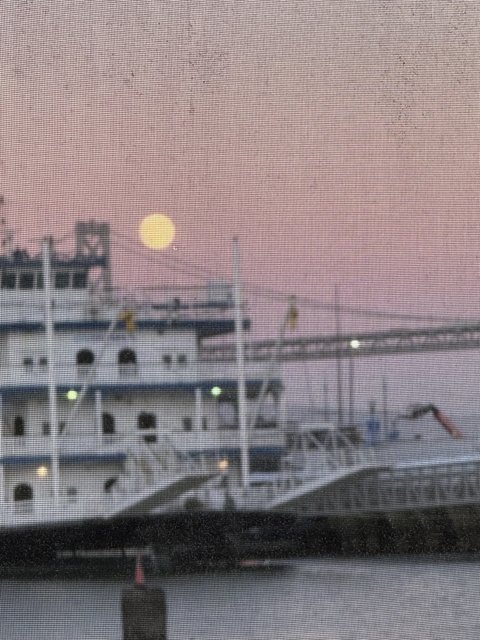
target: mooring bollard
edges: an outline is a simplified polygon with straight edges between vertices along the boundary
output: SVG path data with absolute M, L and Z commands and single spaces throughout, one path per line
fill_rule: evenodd
M 146 587 L 144 577 L 143 569 L 140 558 L 137 558 L 135 573 L 135 583 L 133 587 L 125 589 L 122 593 L 121 607 L 122 611 L 123 640 L 166 640 L 167 617 L 165 595 L 162 589 Z

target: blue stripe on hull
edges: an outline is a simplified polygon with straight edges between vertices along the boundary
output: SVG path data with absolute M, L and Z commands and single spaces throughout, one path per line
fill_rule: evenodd
M 60 463 L 66 464 L 108 463 L 120 463 L 125 461 L 126 457 L 126 453 L 119 453 L 107 454 L 103 453 L 95 454 L 67 454 L 59 456 Z M 0 464 L 7 466 L 19 466 L 47 464 L 51 461 L 50 455 L 40 454 L 38 455 L 22 455 L 5 456 L 0 459 Z
M 123 452 L 112 453 L 64 454 L 59 456 L 60 463 L 64 464 L 113 463 L 121 463 L 126 460 L 127 454 Z M 0 459 L 0 464 L 7 466 L 19 466 L 49 464 L 51 457 L 47 454 L 39 454 L 37 455 L 19 455 L 5 456 Z M 220 457 L 236 461 L 240 459 L 240 447 L 221 447 L 199 450 L 189 450 L 188 454 L 193 457 L 204 456 L 212 458 Z M 268 458 L 279 459 L 285 452 L 285 448 L 277 446 L 269 447 L 257 447 L 249 449 L 249 454 L 252 461 L 254 461 L 258 458 Z
M 204 392 L 210 392 L 211 388 L 215 386 L 219 386 L 224 390 L 228 392 L 237 390 L 237 381 L 230 379 L 225 380 L 219 379 L 206 380 L 208 381 L 185 383 L 134 383 L 130 382 L 111 384 L 97 384 L 93 383 L 90 387 L 88 393 L 92 394 L 97 390 L 101 391 L 105 395 L 109 394 L 122 393 L 136 391 L 164 391 L 186 392 L 193 393 L 196 388 L 200 388 Z M 47 384 L 43 385 L 27 385 L 7 387 L 0 388 L 0 392 L 4 398 L 13 396 L 40 393 L 47 393 L 48 389 Z M 249 391 L 256 391 L 261 387 L 262 381 L 258 379 L 247 380 L 247 386 Z M 80 391 L 81 385 L 70 385 L 72 386 L 59 385 L 57 388 L 59 394 L 64 394 L 69 390 L 74 389 Z M 281 381 L 277 379 L 271 381 L 272 388 L 281 386 Z
M 193 330 L 200 338 L 211 337 L 234 332 L 234 320 L 207 320 L 185 319 L 178 320 L 158 319 L 152 319 L 150 320 L 136 320 L 136 326 L 137 330 L 146 329 L 152 329 L 160 331 L 174 330 L 179 331 Z M 107 331 L 110 325 L 109 321 L 65 321 L 63 322 L 55 322 L 54 329 L 62 331 Z M 8 323 L 0 323 L 0 332 L 41 332 L 45 331 L 44 324 L 40 322 L 10 322 Z M 250 326 L 250 321 L 244 320 L 244 330 L 248 330 Z M 121 330 L 123 323 L 119 321 L 119 329 Z

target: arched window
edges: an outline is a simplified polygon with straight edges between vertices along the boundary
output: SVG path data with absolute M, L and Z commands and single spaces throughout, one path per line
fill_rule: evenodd
M 88 349 L 83 349 L 78 352 L 77 351 L 76 360 L 77 364 L 85 366 L 86 365 L 92 365 L 94 361 L 94 355 L 92 351 Z
M 33 500 L 33 492 L 32 487 L 28 484 L 23 483 L 15 486 L 14 491 L 14 501 L 18 501 Z
M 156 418 L 155 414 L 143 412 L 138 415 L 138 428 L 142 430 L 151 429 L 156 429 Z
M 120 365 L 127 364 L 136 364 L 136 355 L 135 353 L 132 349 L 128 348 L 124 348 L 126 349 L 121 350 L 118 355 L 118 362 Z
M 17 437 L 23 437 L 25 434 L 25 422 L 22 416 L 15 416 L 13 425 L 14 429 L 14 436 Z
M 179 353 L 177 357 L 177 362 L 179 366 L 184 367 L 187 365 L 187 355 L 183 353 Z
M 107 413 L 102 413 L 102 433 L 105 435 L 111 435 L 115 433 L 115 422 L 114 418 L 111 414 Z
M 136 364 L 137 360 L 135 352 L 131 348 L 126 348 L 121 350 L 118 354 L 118 359 L 119 371 L 120 375 L 131 375 L 136 373 Z

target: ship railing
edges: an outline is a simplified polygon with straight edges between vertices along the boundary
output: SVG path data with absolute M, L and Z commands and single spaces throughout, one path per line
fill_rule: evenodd
M 333 427 L 319 431 L 313 429 L 306 431 L 300 431 L 294 435 L 290 434 L 290 452 L 283 460 L 283 472 L 290 472 L 290 476 L 303 478 L 315 476 L 322 472 L 329 472 L 374 462 L 376 455 L 374 449 L 364 447 L 361 442 L 354 442 L 338 428 Z
M 118 454 L 132 452 L 135 448 L 139 451 L 151 451 L 156 457 L 156 466 L 161 469 L 177 467 L 182 469 L 186 467 L 196 470 L 204 471 L 217 466 L 219 461 L 219 456 L 212 456 L 209 445 L 205 451 L 197 450 L 190 452 L 184 451 L 188 443 L 183 434 L 171 435 L 159 432 L 156 428 L 128 434 L 93 434 L 89 436 L 74 436 L 67 433 L 59 434 L 57 440 L 58 451 L 61 455 L 68 454 L 84 455 L 93 454 Z M 52 444 L 51 436 L 2 436 L 2 455 L 7 457 L 38 455 L 49 457 L 51 453 Z
M 159 382 L 172 384 L 179 383 L 192 384 L 204 382 L 208 383 L 225 379 L 236 380 L 236 366 L 232 363 L 218 365 L 214 363 L 204 363 L 189 361 L 183 358 L 177 361 L 172 357 L 169 363 L 161 362 L 160 358 L 146 362 L 128 363 L 119 363 L 115 361 L 105 361 L 97 365 L 55 364 L 56 383 L 60 386 L 82 386 L 87 379 L 93 384 L 98 383 L 127 385 L 133 382 L 137 384 L 148 384 Z M 26 386 L 48 385 L 48 373 L 45 358 L 41 362 L 34 362 L 28 357 L 23 365 L 10 366 L 0 371 L 0 385 L 4 387 L 19 388 Z M 265 366 L 261 363 L 248 363 L 246 373 L 250 379 L 254 378 L 259 380 L 263 377 Z M 281 376 L 281 368 L 277 367 L 272 374 L 274 378 Z M 189 356 L 183 353 L 177 355 Z
M 60 454 L 80 454 L 115 453 L 123 451 L 130 438 L 118 434 L 112 435 L 96 435 L 80 437 L 63 433 L 58 436 L 57 443 L 58 449 Z M 3 436 L 2 441 L 2 456 L 10 456 L 40 455 L 49 456 L 51 452 L 52 442 L 49 435 L 35 437 L 33 436 Z
M 174 297 L 159 301 L 151 300 L 137 296 L 114 296 L 83 290 L 68 291 L 67 295 L 63 290 L 59 293 L 54 291 L 54 321 L 111 321 L 122 308 L 133 311 L 135 320 L 157 320 L 173 324 L 180 321 L 231 319 L 233 315 L 233 305 L 227 300 L 209 300 L 201 297 L 186 301 Z M 27 302 L 15 299 L 19 292 L 1 293 L 0 325 L 4 323 L 44 323 L 44 295 L 41 291 L 37 296 L 33 291 Z M 24 291 L 19 294 L 24 298 Z
M 57 501 L 52 497 L 42 497 L 26 500 L 3 502 L 0 506 L 0 525 L 5 526 L 10 526 L 47 523 L 58 521 L 67 521 L 103 515 L 105 511 L 105 498 L 97 495 L 87 496 L 74 500 L 62 495 Z
M 221 286 L 213 288 L 209 285 L 201 287 L 166 288 L 151 287 L 137 288 L 134 293 L 114 288 L 107 293 L 99 292 L 91 298 L 96 301 L 99 308 L 105 305 L 114 303 L 118 308 L 131 309 L 140 319 L 160 319 L 173 322 L 178 320 L 213 319 L 224 316 L 232 317 L 233 311 L 233 299 L 230 285 L 224 282 Z
M 171 464 L 172 468 L 177 469 L 182 472 L 197 473 L 203 473 L 210 470 L 210 466 L 207 457 L 201 453 L 193 454 L 181 450 L 176 446 L 171 437 L 167 434 L 162 434 L 159 440 L 155 444 L 150 446 L 151 451 L 158 460 L 159 455 L 163 456 L 164 469 L 167 470 Z
M 211 471 L 207 460 L 202 456 L 195 456 L 178 450 L 167 434 L 137 434 L 136 438 L 130 440 L 130 444 L 127 449 L 127 458 L 123 473 L 113 488 L 115 494 L 135 493 L 149 486 L 153 486 L 159 481 L 169 477 L 187 476 L 194 474 L 205 474 Z M 146 437 L 152 439 L 146 441 Z

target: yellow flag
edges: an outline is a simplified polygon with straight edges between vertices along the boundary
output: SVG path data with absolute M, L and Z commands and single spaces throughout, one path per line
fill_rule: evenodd
M 126 310 L 122 312 L 121 311 L 119 318 L 119 319 L 125 323 L 125 327 L 128 332 L 132 332 L 136 329 L 134 312 L 131 310 Z
M 298 320 L 299 313 L 295 303 L 295 299 L 293 297 L 290 301 L 288 313 L 288 324 L 289 328 L 293 330 L 296 329 Z

